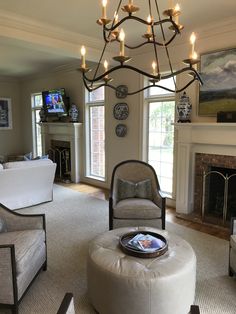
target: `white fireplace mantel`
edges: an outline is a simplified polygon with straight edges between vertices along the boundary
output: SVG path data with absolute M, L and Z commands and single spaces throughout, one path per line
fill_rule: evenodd
M 177 147 L 177 169 L 176 192 L 176 212 L 188 214 L 193 210 L 194 180 L 195 164 L 195 154 L 198 153 L 214 154 L 223 155 L 236 156 L 236 123 L 173 123 L 176 131 Z
M 80 181 L 81 165 L 80 167 L 82 152 L 81 154 L 82 144 L 82 123 L 74 123 L 54 122 L 48 123 L 42 123 L 41 125 L 42 147 L 45 154 L 51 147 L 51 140 L 55 140 L 66 141 L 70 142 L 71 158 L 71 180 L 76 183 Z

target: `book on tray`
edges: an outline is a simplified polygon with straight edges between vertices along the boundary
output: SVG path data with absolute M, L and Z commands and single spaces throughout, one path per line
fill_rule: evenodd
M 160 249 L 165 245 L 164 241 L 153 236 L 149 234 L 145 234 L 139 233 L 138 234 L 134 236 L 131 240 L 128 241 L 127 246 L 128 247 L 132 249 L 139 250 L 139 251 L 151 253 L 156 251 Z

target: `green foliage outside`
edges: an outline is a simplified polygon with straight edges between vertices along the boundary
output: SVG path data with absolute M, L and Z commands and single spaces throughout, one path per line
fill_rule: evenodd
M 175 107 L 173 106 L 173 102 L 161 102 L 157 103 L 153 103 L 153 106 L 150 107 L 150 130 L 165 133 L 165 136 L 162 144 L 165 146 L 173 146 L 173 138 L 171 122 L 173 121 Z

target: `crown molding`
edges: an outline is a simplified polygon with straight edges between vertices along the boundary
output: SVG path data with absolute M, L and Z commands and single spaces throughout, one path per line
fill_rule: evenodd
M 53 26 L 47 23 L 43 23 L 20 15 L 15 14 L 5 10 L 0 10 L 0 25 L 3 26 L 18 30 L 21 30 L 25 32 L 36 34 L 41 36 L 50 37 L 54 39 L 57 39 L 71 43 L 75 43 L 79 44 L 84 41 L 88 46 L 95 48 L 101 48 L 102 41 L 95 38 L 93 38 L 74 32 L 66 30 L 62 28 Z

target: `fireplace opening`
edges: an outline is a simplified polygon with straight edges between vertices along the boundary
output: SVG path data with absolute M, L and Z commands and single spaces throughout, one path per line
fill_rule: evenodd
M 236 186 L 236 170 L 228 168 L 211 166 L 208 172 L 204 172 L 203 177 L 203 195 L 202 212 L 203 220 L 221 225 L 229 225 L 231 217 L 236 215 L 236 192 L 235 194 Z
M 71 180 L 71 157 L 70 142 L 67 141 L 51 140 L 51 146 L 49 150 L 48 149 L 49 158 L 53 160 L 57 165 L 56 172 L 56 178 L 63 181 L 70 182 Z

